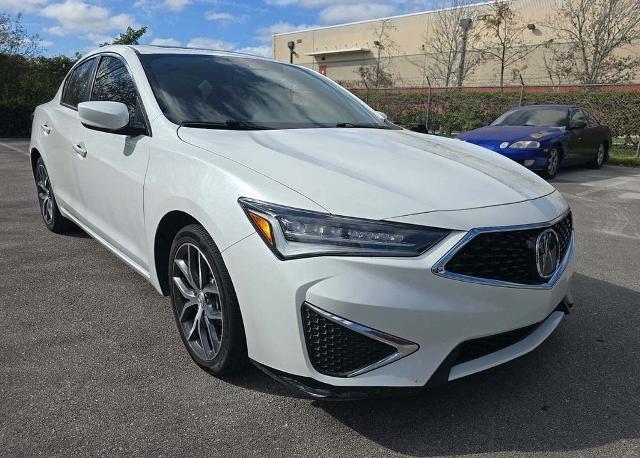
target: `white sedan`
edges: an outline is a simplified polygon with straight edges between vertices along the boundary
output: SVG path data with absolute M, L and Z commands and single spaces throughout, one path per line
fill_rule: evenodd
M 357 397 L 382 387 L 421 387 L 456 379 L 500 364 L 531 351 L 549 336 L 572 304 L 570 289 L 574 240 L 570 209 L 561 195 L 549 184 L 511 160 L 459 140 L 424 135 L 400 129 L 338 85 L 314 71 L 268 59 L 215 51 L 144 46 L 109 46 L 89 53 L 72 68 L 53 100 L 36 108 L 30 151 L 42 216 L 48 229 L 61 233 L 75 224 L 113 252 L 171 300 L 178 329 L 191 358 L 205 370 L 218 376 L 246 366 L 249 361 L 283 382 L 319 397 Z

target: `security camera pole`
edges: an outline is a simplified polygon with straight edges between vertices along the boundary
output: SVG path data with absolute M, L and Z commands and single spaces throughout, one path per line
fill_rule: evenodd
M 460 52 L 460 60 L 459 65 L 457 82 L 460 89 L 463 82 L 465 65 L 466 53 L 468 38 L 468 33 L 470 28 L 472 24 L 472 19 L 467 18 L 459 20 L 459 24 L 463 32 L 462 36 L 462 40 Z

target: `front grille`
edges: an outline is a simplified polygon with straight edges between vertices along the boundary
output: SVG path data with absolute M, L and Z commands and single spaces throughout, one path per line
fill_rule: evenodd
M 535 249 L 536 240 L 539 234 L 550 227 L 556 231 L 560 244 L 560 260 L 563 260 L 568 250 L 572 234 L 572 216 L 569 212 L 565 217 L 551 226 L 531 229 L 480 233 L 463 246 L 445 265 L 445 271 L 478 278 L 530 285 L 544 284 L 548 279 L 541 278 L 538 273 L 536 264 Z
M 397 352 L 394 347 L 354 331 L 322 316 L 305 304 L 302 307 L 302 322 L 307 350 L 310 361 L 317 372 L 331 376 L 344 377 L 358 370 L 373 364 L 390 356 Z

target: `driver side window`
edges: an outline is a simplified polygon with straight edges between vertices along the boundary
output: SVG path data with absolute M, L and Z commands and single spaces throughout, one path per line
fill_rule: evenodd
M 570 122 L 570 126 L 575 128 L 581 126 L 586 128 L 587 122 L 585 115 L 583 111 L 579 109 L 577 109 L 572 113 Z
M 130 118 L 129 127 L 136 128 L 145 128 L 144 120 L 142 115 L 141 104 L 139 100 L 133 80 L 126 67 L 120 59 L 112 56 L 102 56 L 97 70 L 93 87 L 91 94 L 91 101 L 110 101 L 123 103 L 127 106 Z

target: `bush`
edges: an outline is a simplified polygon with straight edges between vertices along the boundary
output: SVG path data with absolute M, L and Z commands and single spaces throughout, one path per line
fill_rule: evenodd
M 470 92 L 456 91 L 432 94 L 429 130 L 446 135 L 488 125 L 504 112 L 519 105 L 519 93 L 502 93 Z M 640 91 L 604 91 L 579 90 L 571 92 L 546 92 L 524 93 L 522 105 L 541 104 L 565 104 L 583 107 L 601 122 L 612 129 L 614 136 L 629 139 L 640 134 Z M 405 91 L 395 89 L 371 91 L 367 94 L 363 91 L 353 91 L 357 95 L 366 100 L 375 109 L 386 113 L 391 120 L 403 126 L 412 128 L 425 123 L 427 112 L 427 98 L 426 91 L 409 90 Z

